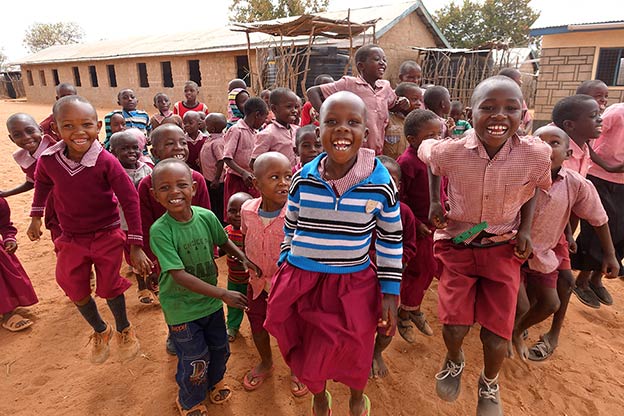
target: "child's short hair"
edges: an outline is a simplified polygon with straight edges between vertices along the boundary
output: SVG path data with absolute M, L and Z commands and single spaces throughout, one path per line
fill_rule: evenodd
M 399 164 L 396 160 L 389 156 L 385 155 L 380 155 L 376 157 L 382 165 L 385 166 L 388 170 L 393 169 L 398 173 L 399 179 L 401 176 L 401 168 Z
M 55 91 L 57 96 L 60 96 L 61 92 L 61 91 L 65 90 L 74 92 L 73 93 L 73 95 L 78 94 L 74 85 L 70 83 L 61 83 L 56 86 Z
M 230 91 L 237 88 L 246 89 L 247 85 L 245 81 L 239 78 L 235 78 L 235 79 L 230 80 L 228 84 L 228 91 Z
M 427 88 L 424 93 L 423 100 L 425 106 L 429 109 L 434 109 L 438 108 L 440 103 L 444 98 L 445 96 L 450 95 L 448 90 L 444 86 L 435 85 Z
M 585 94 L 589 95 L 595 88 L 599 88 L 602 87 L 607 88 L 607 85 L 601 80 L 595 79 L 593 80 L 586 80 L 584 81 L 577 87 L 576 94 Z
M 271 105 L 279 105 L 280 101 L 284 99 L 290 95 L 296 95 L 293 91 L 288 88 L 282 87 L 275 89 L 271 91 L 269 101 Z
M 245 115 L 250 114 L 255 112 L 259 112 L 264 114 L 268 114 L 268 108 L 264 100 L 259 97 L 250 97 L 245 103 L 243 107 L 243 114 Z
M 407 60 L 403 62 L 402 62 L 399 68 L 399 72 L 400 76 L 405 74 L 411 70 L 422 70 L 419 64 L 412 60 Z
M 394 93 L 398 96 L 402 97 L 411 89 L 415 89 L 420 90 L 420 88 L 416 83 L 408 82 L 401 82 L 396 88 Z
M 97 119 L 97 112 L 93 104 L 83 97 L 78 95 L 70 95 L 61 98 L 54 103 L 52 111 L 55 120 L 60 110 L 63 106 L 73 102 L 77 102 L 82 103 L 89 105 L 92 109 L 94 114 Z
M 161 92 L 160 92 L 156 94 L 155 94 L 153 98 L 153 103 L 156 104 L 159 97 L 163 96 L 169 99 L 169 98 L 165 93 Z
M 465 107 L 462 102 L 455 100 L 457 101 L 452 101 L 451 104 L 450 111 L 452 112 L 456 112 L 461 113 L 465 108 Z
M 109 140 L 109 146 L 111 150 L 111 151 L 115 148 L 119 141 L 123 139 L 127 139 L 136 140 L 138 144 L 138 138 L 128 130 L 126 130 L 124 131 L 117 132 L 112 134 Z
M 585 94 L 576 94 L 576 95 L 565 97 L 557 102 L 554 107 L 552 113 L 552 119 L 556 126 L 564 130 L 564 123 L 566 120 L 570 120 L 574 121 L 578 119 L 579 115 L 579 108 L 587 101 L 595 102 L 594 98 Z
M 404 132 L 405 136 L 410 136 L 415 137 L 419 132 L 423 123 L 427 122 L 431 120 L 438 120 L 438 116 L 434 112 L 430 110 L 420 109 L 415 109 L 408 114 L 405 120 L 404 125 Z
M 131 91 L 133 94 L 134 92 L 135 91 L 130 88 L 124 88 L 120 90 L 117 95 L 117 100 L 120 101 L 122 93 L 126 91 Z
M 317 76 L 314 81 L 314 85 L 316 86 L 328 83 L 334 82 L 334 80 L 332 76 L 328 74 L 321 74 Z
M 156 164 L 152 172 L 152 183 L 155 188 L 158 176 L 162 173 L 161 172 L 175 165 L 178 165 L 188 172 L 189 177 L 192 179 L 192 173 L 191 169 L 185 162 L 178 159 L 172 158 L 167 159 L 163 160 Z
M 304 136 L 311 133 L 315 135 L 316 137 L 316 126 L 312 124 L 311 124 L 303 126 L 296 131 L 295 140 L 295 146 L 298 148 Z
M 372 52 L 373 49 L 380 49 L 382 48 L 378 45 L 374 44 L 366 44 L 368 45 L 364 45 L 357 50 L 355 54 L 355 60 L 356 64 L 361 62 L 365 62 L 368 58 Z
M 39 123 L 34 119 L 34 117 L 29 114 L 25 113 L 15 113 L 8 117 L 6 121 L 7 130 L 10 130 L 10 125 L 15 121 L 21 119 L 25 119 L 32 123 L 36 126 L 39 127 Z
M 519 76 L 521 76 L 521 72 L 517 69 L 512 67 L 507 67 L 500 70 L 497 75 L 509 77 L 508 78 L 514 79 Z
M 152 144 L 152 148 L 156 148 L 161 138 L 162 134 L 168 129 L 177 129 L 182 134 L 184 134 L 184 130 L 176 124 L 170 123 L 166 123 L 160 125 L 155 129 L 151 132 L 150 139 Z
M 506 84 L 510 88 L 515 90 L 518 95 L 518 99 L 522 100 L 522 92 L 519 85 L 511 78 L 504 76 L 500 75 L 496 75 L 485 79 L 478 84 L 473 91 L 470 101 L 472 107 L 475 108 L 476 102 L 480 99 L 484 92 L 492 88 L 493 85 L 502 84 Z
M 190 86 L 197 90 L 199 90 L 199 86 L 195 81 L 189 80 L 190 81 L 186 81 L 184 85 L 186 87 Z

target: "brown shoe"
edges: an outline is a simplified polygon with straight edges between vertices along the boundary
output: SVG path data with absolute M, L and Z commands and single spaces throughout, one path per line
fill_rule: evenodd
M 461 362 L 457 363 L 447 358 L 446 358 L 442 368 L 435 376 L 436 380 L 436 392 L 441 399 L 450 402 L 455 401 L 459 395 L 461 388 L 461 377 L 465 364 L 463 353 L 462 354 Z
M 477 416 L 503 416 L 503 410 L 502 403 L 500 399 L 500 394 L 498 382 L 498 377 L 488 383 L 482 373 L 478 383 L 478 395 Z
M 120 359 L 123 361 L 127 361 L 131 360 L 136 357 L 139 351 L 140 345 L 135 333 L 134 329 L 132 325 L 130 325 L 122 331 L 118 333 L 118 346 Z
M 433 336 L 433 331 L 428 322 L 423 312 L 421 311 L 409 311 L 410 318 L 414 323 L 420 332 L 428 336 Z
M 90 337 L 89 342 L 93 342 L 91 353 L 90 361 L 95 364 L 100 364 L 105 362 L 109 356 L 110 349 L 109 344 L 112 337 L 113 333 L 112 327 L 106 323 L 106 329 L 102 332 L 94 332 Z
M 415 333 L 414 326 L 411 321 L 412 320 L 406 319 L 404 320 L 399 318 L 397 325 L 397 329 L 402 338 L 411 344 L 415 343 L 416 339 Z

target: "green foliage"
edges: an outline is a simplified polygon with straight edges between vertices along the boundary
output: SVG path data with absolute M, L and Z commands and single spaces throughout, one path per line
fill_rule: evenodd
M 299 15 L 307 13 L 318 13 L 326 10 L 329 0 L 232 0 L 230 7 L 230 21 L 235 22 L 249 22 L 269 20 L 279 18 Z
M 507 41 L 513 46 L 527 46 L 529 42 L 529 28 L 541 14 L 529 6 L 530 0 L 486 0 L 482 2 L 474 0 L 464 0 L 462 4 L 451 3 L 436 11 L 434 15 L 436 22 L 451 45 L 458 48 L 473 48 L 491 41 Z
M 78 43 L 84 38 L 84 30 L 77 23 L 56 22 L 58 23 L 36 23 L 29 27 L 26 32 L 22 43 L 33 53 L 51 46 Z

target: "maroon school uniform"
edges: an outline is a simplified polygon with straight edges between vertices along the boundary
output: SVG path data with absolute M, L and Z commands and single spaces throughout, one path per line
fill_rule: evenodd
M 56 279 L 71 301 L 81 300 L 90 294 L 89 276 L 92 263 L 96 266 L 96 295 L 109 300 L 120 295 L 131 285 L 129 281 L 119 275 L 125 237 L 121 230 L 118 203 L 122 206 L 128 225 L 128 241 L 132 244 L 141 246 L 143 243 L 139 211 L 138 196 L 133 184 L 118 160 L 95 140 L 80 162 L 71 161 L 64 154 L 67 145 L 61 141 L 44 151 L 38 161 L 35 176 L 35 192 L 30 216 L 42 217 L 47 198 L 54 197 L 56 211 L 63 234 L 53 242 L 57 251 Z
M 12 224 L 10 220 L 10 209 L 8 204 L 5 199 L 0 197 L 0 233 L 1 237 L 0 244 L 0 314 L 5 314 L 11 312 L 16 308 L 20 306 L 29 306 L 37 303 L 38 300 L 28 276 L 21 264 L 15 255 L 7 253 L 4 247 L 5 242 L 16 241 L 15 237 L 18 230 Z
M 47 117 L 42 121 L 41 121 L 39 125 L 42 130 L 44 134 L 51 136 L 55 142 L 60 140 L 60 139 L 56 132 L 52 129 L 51 124 L 54 120 L 53 114 L 51 114 Z
M 201 150 L 207 139 L 207 136 L 200 131 L 199 130 L 197 137 L 193 141 L 187 133 L 186 135 L 189 152 L 188 156 L 187 161 L 188 166 L 193 170 L 201 173 L 200 162 L 200 154 Z

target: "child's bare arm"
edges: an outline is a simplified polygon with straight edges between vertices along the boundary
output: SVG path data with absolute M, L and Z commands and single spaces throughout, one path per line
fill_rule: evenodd
M 236 259 L 244 266 L 251 269 L 255 272 L 258 277 L 262 277 L 262 271 L 259 267 L 249 260 L 246 256 L 232 241 L 228 239 L 226 243 L 220 246 L 219 247 L 225 251 L 228 255 Z
M 22 184 L 12 189 L 5 191 L 0 191 L 0 197 L 7 197 L 23 193 L 28 191 L 34 188 L 34 183 L 26 181 Z
M 222 159 L 217 162 L 216 167 L 215 179 L 211 182 L 211 188 L 214 189 L 218 188 L 219 184 L 219 179 L 221 178 L 223 170 L 224 164 L 224 160 Z
M 324 99 L 323 95 L 319 86 L 312 86 L 314 87 L 310 87 L 307 91 L 307 96 L 314 109 L 318 112 L 324 100 Z
M 228 166 L 229 167 L 240 175 L 247 186 L 251 186 L 252 185 L 253 175 L 248 171 L 244 169 L 239 165 L 233 159 L 229 158 L 224 158 L 224 161 Z
M 568 222 L 565 229 L 564 233 L 569 246 L 568 248 L 571 253 L 576 253 L 577 251 L 577 245 L 574 239 L 572 228 L 569 222 Z
M 609 278 L 616 278 L 619 274 L 620 266 L 615 256 L 615 252 L 612 241 L 608 224 L 606 222 L 604 225 L 596 227 L 594 229 L 599 239 L 603 254 L 602 267 L 602 272 Z
M 520 220 L 520 224 L 516 238 L 516 245 L 514 249 L 514 252 L 516 256 L 523 259 L 527 259 L 532 252 L 531 230 L 537 197 L 537 191 L 536 189 L 534 196 L 522 206 L 520 213 L 521 218 Z
M 440 201 L 440 192 L 441 178 L 438 176 L 433 174 L 430 168 L 428 167 L 429 188 L 430 200 L 429 221 L 437 228 L 444 228 L 447 226 L 446 217 Z
M 591 160 L 606 171 L 613 173 L 624 173 L 624 164 L 616 165 L 611 165 L 608 163 L 597 154 L 589 144 L 588 147 L 590 152 Z
M 175 281 L 175 282 L 191 291 L 207 296 L 223 300 L 227 305 L 241 309 L 245 309 L 247 306 L 247 300 L 246 296 L 235 291 L 230 291 L 210 284 L 183 270 L 169 270 L 169 272 Z

